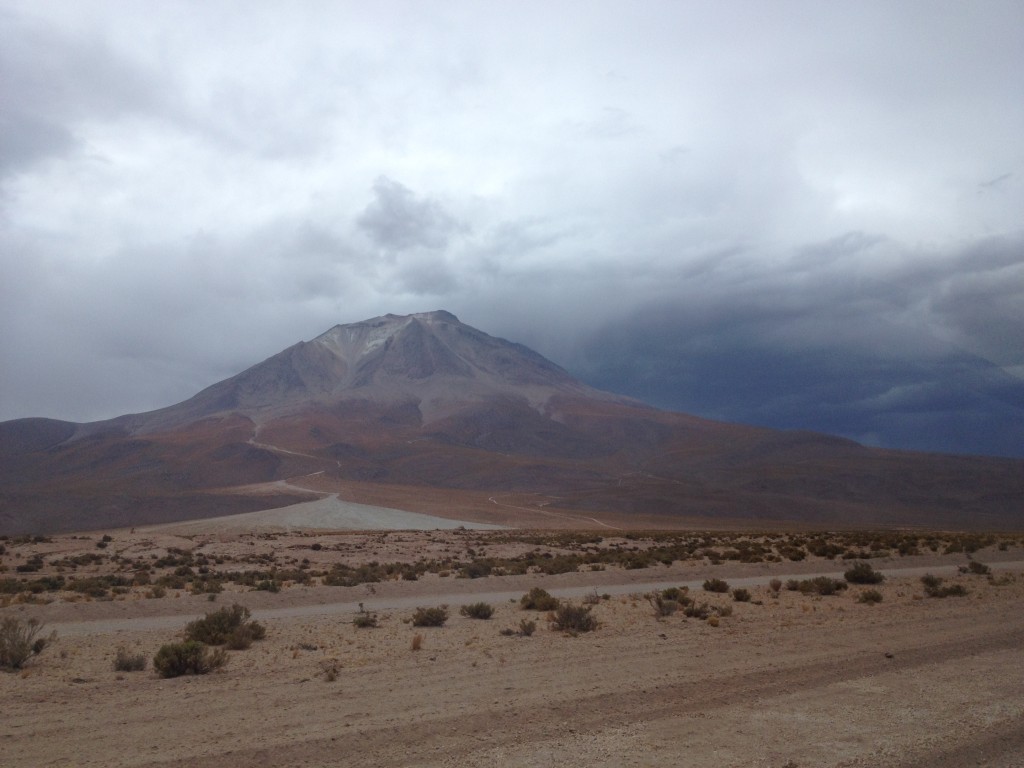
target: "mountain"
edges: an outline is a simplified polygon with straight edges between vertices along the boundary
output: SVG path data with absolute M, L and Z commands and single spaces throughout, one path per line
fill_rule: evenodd
M 729 424 L 658 410 L 637 401 L 588 387 L 527 347 L 490 336 L 440 311 L 406 316 L 389 315 L 333 328 L 312 340 L 299 343 L 181 403 L 155 411 L 81 425 L 42 418 L 0 422 L 0 533 L 88 529 L 198 518 L 281 506 L 313 497 L 312 492 L 344 492 L 347 498 L 470 519 L 491 514 L 498 506 L 523 525 L 613 518 L 624 525 L 655 527 L 681 523 L 766 525 L 785 521 L 813 525 L 919 525 L 962 528 L 1021 528 L 1024 461 L 877 450 L 842 438 Z

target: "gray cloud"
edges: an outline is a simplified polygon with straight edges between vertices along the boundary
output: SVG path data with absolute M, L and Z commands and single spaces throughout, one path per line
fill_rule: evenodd
M 1014 436 L 1024 364 L 1023 183 L 1019 137 L 1024 134 L 1024 6 L 1008 1 L 967 8 L 959 2 L 741 5 L 656 2 L 626 11 L 618 3 L 593 2 L 585 15 L 534 3 L 487 5 L 252 3 L 243 16 L 231 2 L 189 6 L 24 1 L 6 3 L 0 28 L 0 323 L 0 419 L 39 415 L 85 420 L 166 405 L 332 325 L 378 315 L 446 308 L 485 331 L 526 343 L 595 383 L 717 418 L 832 431 L 891 446 L 1024 453 Z
M 0 48 L 0 101 L 5 105 L 0 123 L 0 179 L 12 172 L 23 171 L 48 158 L 66 156 L 86 141 L 77 129 L 83 121 L 112 118 L 118 115 L 153 107 L 160 98 L 150 90 L 143 74 L 95 36 L 75 36 L 7 10 L 0 10 L 0 26 L 3 30 Z
M 452 234 L 459 230 L 460 224 L 435 201 L 427 199 L 418 199 L 413 192 L 401 184 L 386 177 L 381 177 L 374 182 L 374 199 L 356 220 L 358 227 L 366 233 L 376 245 L 388 251 L 402 251 L 414 248 L 441 249 L 447 245 Z

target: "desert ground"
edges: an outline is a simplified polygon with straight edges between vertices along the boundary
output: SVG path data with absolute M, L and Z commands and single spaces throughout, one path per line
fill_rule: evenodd
M 40 620 L 50 641 L 20 669 L 0 673 L 0 765 L 13 766 L 762 766 L 770 768 L 1024 766 L 1024 537 L 915 533 L 870 534 L 523 532 L 470 530 L 375 532 L 185 530 L 179 526 L 0 541 L 0 619 Z M 161 645 L 180 641 L 189 621 L 235 603 L 248 607 L 267 635 L 245 650 L 227 651 L 228 663 L 210 674 L 162 678 L 151 662 Z M 550 611 L 523 609 L 519 599 L 534 586 L 592 613 L 598 628 L 574 633 L 553 628 Z M 855 584 L 828 596 L 792 587 L 821 574 L 839 580 L 858 561 L 887 576 L 882 584 Z M 416 608 L 447 606 L 448 620 L 439 628 L 412 625 Z M 931 598 L 920 578 L 929 573 L 966 593 Z M 669 587 L 681 588 L 679 610 L 660 616 L 654 596 Z M 143 671 L 116 671 L 117 650 L 146 659 Z M 460 615 L 460 607 L 481 602 L 494 608 L 485 621 Z M 709 578 L 728 582 L 730 592 L 704 591 Z M 359 616 L 375 616 L 377 627 L 355 627 Z M 536 623 L 532 635 L 521 632 L 523 621 Z M 881 602 L 861 602 L 870 589 Z

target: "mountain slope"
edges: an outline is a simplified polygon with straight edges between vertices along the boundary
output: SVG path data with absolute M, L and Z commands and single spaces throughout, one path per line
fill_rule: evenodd
M 819 525 L 927 525 L 949 527 L 1022 527 L 1020 499 L 1024 497 L 1024 461 L 880 451 L 841 438 L 732 425 L 654 409 L 632 400 L 592 389 L 525 347 L 484 334 L 441 311 L 407 316 L 390 315 L 333 328 L 309 342 L 301 342 L 179 404 L 155 411 L 83 425 L 32 418 L 0 423 L 0 531 L 70 530 L 217 515 L 295 502 L 298 483 L 322 491 L 371 494 L 413 511 L 441 497 L 453 504 L 448 514 L 469 518 L 468 498 L 494 498 L 493 494 L 530 494 L 530 502 L 518 505 L 525 523 L 536 526 L 550 510 L 611 515 L 621 522 L 671 525 L 682 518 L 800 521 Z

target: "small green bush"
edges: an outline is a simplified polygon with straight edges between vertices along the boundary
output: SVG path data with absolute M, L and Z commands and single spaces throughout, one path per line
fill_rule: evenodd
M 884 575 L 874 570 L 870 563 L 861 561 L 856 563 L 853 567 L 844 573 L 844 577 L 848 582 L 858 584 L 877 584 L 884 581 Z
M 485 602 L 480 602 L 468 605 L 465 605 L 460 608 L 460 614 L 465 617 L 483 620 L 490 619 L 493 614 L 493 607 Z
M 703 588 L 705 591 L 717 593 L 725 593 L 729 591 L 729 586 L 727 582 L 721 579 L 715 578 L 706 580 L 703 584 Z
M 422 608 L 417 608 L 412 618 L 412 622 L 413 626 L 422 627 L 436 627 L 443 626 L 448 618 L 448 612 L 445 607 Z
M 733 600 L 737 602 L 749 602 L 751 599 L 751 593 L 746 588 L 737 588 L 732 591 Z
M 123 647 L 118 647 L 113 665 L 115 671 L 125 672 L 144 671 L 148 661 L 143 653 L 131 654 L 127 649 Z
M 861 592 L 858 597 L 858 602 L 865 604 L 875 604 L 883 602 L 883 595 L 877 590 L 873 589 L 869 589 Z
M 565 632 L 574 635 L 579 633 L 592 631 L 597 629 L 599 625 L 597 619 L 591 613 L 591 606 L 577 606 L 566 603 L 558 606 L 551 619 L 552 630 Z
M 558 599 L 553 597 L 545 590 L 539 587 L 534 587 L 525 595 L 521 598 L 520 603 L 521 607 L 525 610 L 549 611 L 557 609 L 559 603 Z
M 183 642 L 163 645 L 158 651 L 153 660 L 153 667 L 162 678 L 171 678 L 188 674 L 207 674 L 225 665 L 227 661 L 227 653 L 222 649 L 211 649 L 196 640 L 187 640 Z

